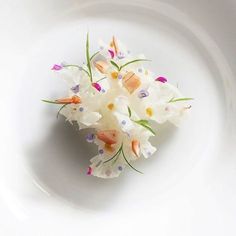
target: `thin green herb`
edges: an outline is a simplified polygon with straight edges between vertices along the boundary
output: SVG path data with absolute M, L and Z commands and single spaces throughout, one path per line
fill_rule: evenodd
M 121 151 L 124 158 L 127 164 L 134 170 L 139 173 L 143 174 L 144 173 L 138 170 L 129 163 L 124 153 L 123 149 L 123 147 Z
M 95 82 L 99 82 L 107 78 L 108 77 L 104 77 L 100 79 Z
M 46 103 L 54 104 L 61 105 L 59 103 L 55 101 L 45 100 L 40 100 Z
M 140 125 L 148 130 L 154 135 L 155 135 L 155 133 L 151 127 L 148 121 L 146 120 L 139 120 L 137 121 L 133 121 L 136 123 Z
M 127 109 L 128 108 L 129 119 L 131 117 L 132 113 L 130 107 L 128 105 Z
M 93 81 L 92 74 L 91 65 L 90 61 L 89 46 L 89 33 L 87 33 L 86 44 L 86 56 L 88 71 L 91 83 Z
M 177 99 L 173 98 L 169 100 L 168 103 L 177 102 L 178 101 L 182 101 L 193 100 L 193 98 L 175 98 Z
M 79 68 L 77 69 L 84 71 L 90 78 L 90 75 L 88 71 L 82 67 L 77 65 L 71 65 L 73 64 L 69 65 L 65 65 L 62 67 L 74 67 Z
M 97 52 L 93 54 L 90 58 L 90 62 L 99 52 L 98 50 Z
M 128 62 L 121 66 L 120 67 L 119 71 L 123 70 L 122 69 L 130 64 L 132 64 L 138 62 L 145 61 L 149 61 L 151 60 L 143 59 L 135 59 L 137 60 L 133 60 Z
M 123 148 L 123 144 L 122 144 L 116 153 L 109 159 L 102 163 L 106 163 L 112 160 L 118 155 L 119 156 L 121 151 Z
M 59 110 L 57 113 L 57 120 L 62 109 L 68 105 L 69 104 L 64 104 Z
M 115 62 L 111 60 L 110 63 L 117 68 L 118 71 L 120 71 L 120 69 L 119 65 L 115 63 Z
M 117 69 L 119 73 L 122 69 L 130 64 L 143 61 L 149 61 L 151 60 L 143 59 L 136 59 L 131 61 L 130 61 L 126 63 L 125 64 L 120 66 L 112 60 L 111 59 L 110 63 L 117 68 Z

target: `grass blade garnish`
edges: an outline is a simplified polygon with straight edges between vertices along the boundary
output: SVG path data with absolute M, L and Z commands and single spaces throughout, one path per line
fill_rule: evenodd
M 119 72 L 125 67 L 129 65 L 137 62 L 145 61 L 149 61 L 151 60 L 143 59 L 137 59 L 130 61 L 126 63 L 125 64 L 120 66 L 112 60 L 110 60 L 110 62 L 115 68 L 116 66 L 116 68 L 118 71 Z
M 97 54 L 101 51 L 97 51 L 97 52 L 93 54 L 90 58 L 90 62 Z
M 96 83 L 101 81 L 107 78 L 108 77 L 104 77 L 96 81 Z
M 71 64 L 66 64 L 68 65 L 64 65 L 62 66 L 66 68 L 67 67 L 75 67 L 79 69 L 81 69 L 81 67 L 77 65 Z
M 57 120 L 62 109 L 68 105 L 69 104 L 64 104 L 59 110 L 57 113 Z
M 168 103 L 171 103 L 180 101 L 184 101 L 193 100 L 193 98 L 175 98 L 177 99 L 173 98 L 169 100 Z
M 54 104 L 61 105 L 59 103 L 55 101 L 45 100 L 40 100 L 46 103 Z
M 146 120 L 139 120 L 137 121 L 133 121 L 136 123 L 140 125 L 148 130 L 154 135 L 155 135 L 155 130 L 154 132 L 150 125 L 148 121 Z
M 130 61 L 121 66 L 120 65 L 119 71 L 120 71 L 125 67 L 129 65 L 137 62 L 145 61 L 149 61 L 151 60 L 143 59 L 136 59 L 131 61 Z
M 121 151 L 123 148 L 123 144 L 122 144 L 116 153 L 109 159 L 103 162 L 104 163 L 106 163 L 112 160 L 118 155 L 119 156 L 121 152 Z
M 120 69 L 119 65 L 114 62 L 115 61 L 110 60 L 110 62 L 113 66 L 117 68 L 118 71 L 120 71 Z
M 124 152 L 122 147 L 121 151 L 124 158 L 124 159 L 129 166 L 134 170 L 139 173 L 143 174 L 144 173 L 138 170 L 130 164 L 126 157 L 124 153 Z
M 128 105 L 127 109 L 128 108 L 129 119 L 131 117 L 132 113 L 130 107 Z
M 93 81 L 92 74 L 91 65 L 90 61 L 89 46 L 89 33 L 87 33 L 86 44 L 86 56 L 88 71 L 91 83 Z
M 62 67 L 74 67 L 79 68 L 77 69 L 84 71 L 90 78 L 90 75 L 88 71 L 82 67 L 77 65 L 71 65 L 73 64 L 69 65 L 65 65 Z

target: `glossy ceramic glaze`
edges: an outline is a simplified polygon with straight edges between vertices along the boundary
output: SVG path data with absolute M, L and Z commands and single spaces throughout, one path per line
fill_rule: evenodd
M 236 82 L 235 78 L 236 70 L 236 33 L 235 29 L 236 13 L 236 1 L 198 1 L 190 0 L 144 1 L 138 0 L 122 1 L 104 1 L 56 0 L 35 2 L 27 0 L 11 1 L 1 1 L 0 17 L 1 31 L 0 47 L 1 51 L 1 98 L 0 199 L 1 235 L 153 235 L 235 235 L 236 205 L 235 201 L 236 193 L 235 183 L 236 173 Z M 123 41 L 134 53 L 143 53 L 152 60 L 148 68 L 168 78 L 171 83 L 177 84 L 186 96 L 194 98 L 191 114 L 178 129 L 167 124 L 158 128 L 158 136 L 151 141 L 158 147 L 158 152 L 148 160 L 140 161 L 136 166 L 146 174 L 140 175 L 128 169 L 120 178 L 109 180 L 97 179 L 86 175 L 86 169 L 90 158 L 95 152 L 94 147 L 84 141 L 85 131 L 79 132 L 62 119 L 56 120 L 56 108 L 42 103 L 40 99 L 58 97 L 65 92 L 64 83 L 58 80 L 50 70 L 52 64 L 64 61 L 82 64 L 84 57 L 86 31 L 90 31 L 91 50 L 96 50 L 97 40 L 102 38 L 107 42 L 113 34 Z

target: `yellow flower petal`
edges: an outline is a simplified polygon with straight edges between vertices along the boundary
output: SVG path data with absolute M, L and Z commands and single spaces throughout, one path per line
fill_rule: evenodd
M 152 115 L 153 117 L 153 109 L 151 107 L 147 107 L 149 108 L 146 108 L 146 114 L 151 117 Z
M 118 77 L 118 72 L 114 71 L 111 73 L 111 77 L 114 79 L 117 79 Z
M 107 107 L 109 110 L 113 110 L 114 109 L 114 105 L 115 104 L 111 103 L 107 105 Z

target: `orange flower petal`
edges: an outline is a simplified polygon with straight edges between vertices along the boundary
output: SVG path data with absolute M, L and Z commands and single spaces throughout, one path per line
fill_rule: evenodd
M 123 85 L 129 92 L 131 95 L 141 84 L 141 82 L 139 78 L 136 74 L 132 72 L 128 72 L 123 78 Z
M 107 62 L 105 61 L 96 61 L 94 64 L 94 65 L 98 70 L 100 72 L 104 74 L 105 74 L 109 66 Z
M 131 146 L 132 144 L 132 150 L 136 157 L 139 157 L 140 149 L 140 142 L 137 140 L 133 140 Z
M 98 131 L 97 134 L 97 138 L 102 141 L 106 144 L 111 145 L 117 143 L 118 137 L 118 132 L 115 130 L 105 130 L 103 131 Z

